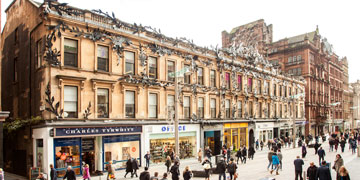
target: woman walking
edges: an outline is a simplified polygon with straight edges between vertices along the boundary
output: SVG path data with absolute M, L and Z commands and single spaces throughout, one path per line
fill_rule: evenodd
M 202 161 L 202 157 L 203 153 L 201 148 L 200 147 L 198 154 L 198 162 L 201 163 Z
M 86 164 L 83 169 L 83 180 L 90 180 L 89 166 L 90 165 Z
M 126 176 L 129 172 L 132 176 L 133 173 L 133 169 L 132 160 L 130 156 L 128 160 L 126 163 L 126 175 L 125 173 L 124 178 L 126 178 Z
M 212 167 L 212 164 L 207 157 L 205 157 L 203 162 L 202 165 L 205 171 L 205 180 L 210 180 L 210 171 Z
M 306 147 L 304 143 L 302 146 L 302 158 L 305 158 L 307 153 Z
M 167 173 L 171 172 L 170 171 L 170 167 L 172 163 L 171 161 L 171 157 L 169 156 L 168 155 L 165 163 L 166 168 L 167 166 Z
M 344 166 L 341 166 L 339 170 L 339 174 L 340 180 L 350 180 L 349 174 L 347 170 Z
M 192 173 L 189 167 L 190 166 L 186 166 L 184 171 L 183 172 L 183 176 L 184 180 L 190 180 L 192 177 Z
M 339 173 L 340 167 L 344 165 L 344 162 L 340 154 L 338 154 L 337 153 L 336 158 L 334 162 L 334 166 L 332 167 L 336 172 L 336 178 L 338 179 L 340 178 L 340 174 Z
M 233 180 L 233 178 L 237 168 L 237 166 L 234 162 L 234 160 L 235 159 L 231 158 L 227 167 L 228 172 L 230 175 L 230 180 Z

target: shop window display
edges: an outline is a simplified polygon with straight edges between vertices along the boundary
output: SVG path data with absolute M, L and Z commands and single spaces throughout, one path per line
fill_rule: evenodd
M 171 156 L 175 151 L 175 139 L 171 138 L 172 139 L 151 139 L 150 142 L 150 147 L 151 159 L 153 163 L 165 162 L 167 156 Z M 194 153 L 196 152 L 195 148 L 196 148 L 195 144 L 196 140 L 195 136 L 193 137 L 180 137 L 179 140 L 179 145 L 180 143 L 179 150 L 180 154 L 179 158 L 182 159 L 194 157 Z
M 58 177 L 62 177 L 65 175 L 67 166 L 72 166 L 73 170 L 74 170 L 76 175 L 80 175 L 81 173 L 80 150 L 80 138 L 62 138 L 60 139 L 56 139 L 54 140 L 55 150 L 55 167 L 57 171 L 57 175 Z
M 104 167 L 110 162 L 108 161 L 112 161 L 114 166 L 116 170 L 126 168 L 126 161 L 130 158 L 128 157 L 139 159 L 140 157 L 140 135 L 125 135 L 123 136 L 109 136 L 103 137 L 104 147 Z

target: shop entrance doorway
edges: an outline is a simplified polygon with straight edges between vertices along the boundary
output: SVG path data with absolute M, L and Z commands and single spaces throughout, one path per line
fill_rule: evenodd
M 90 174 L 94 174 L 95 172 L 95 142 L 94 144 L 95 138 L 93 137 L 89 137 L 91 138 L 82 138 L 81 142 L 82 152 L 82 164 L 88 164 L 89 166 L 89 170 Z
M 274 138 L 278 138 L 279 137 L 279 133 L 278 135 L 279 131 L 279 128 L 274 128 Z
M 255 138 L 254 135 L 254 131 L 251 129 L 249 133 L 249 147 L 252 146 L 254 147 Z
M 213 153 L 213 155 L 217 155 L 220 154 L 221 147 L 222 147 L 221 143 L 220 139 L 221 141 L 220 135 L 221 137 L 221 131 L 205 131 L 204 133 L 205 147 L 209 146 L 209 147 Z

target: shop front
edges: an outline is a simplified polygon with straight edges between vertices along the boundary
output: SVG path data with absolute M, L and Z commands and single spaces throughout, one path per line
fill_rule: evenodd
M 201 147 L 203 150 L 207 147 L 209 147 L 214 155 L 217 155 L 221 153 L 222 141 L 222 135 L 223 125 L 221 124 L 214 124 L 212 125 L 204 125 L 201 130 L 202 140 L 203 140 L 201 143 Z
M 164 162 L 167 156 L 175 153 L 175 132 L 174 125 L 151 125 L 147 126 L 144 126 L 145 131 L 144 136 L 144 152 L 149 152 L 151 156 L 151 162 L 154 163 Z M 179 124 L 179 158 L 183 159 L 195 157 L 197 152 L 200 147 L 200 126 L 197 124 Z
M 233 149 L 234 150 L 244 146 L 248 146 L 248 123 L 225 123 L 223 129 L 224 127 L 224 134 L 223 139 L 224 145 L 226 145 L 228 147 L 232 147 Z
M 291 137 L 292 135 L 293 129 L 292 124 L 293 126 L 293 123 L 287 122 L 281 122 L 280 125 L 280 138 Z
M 37 156 L 34 156 L 34 166 L 38 167 L 39 161 L 46 172 L 50 169 L 46 168 L 52 163 L 57 171 L 58 177 L 63 177 L 68 166 L 72 166 L 76 175 L 81 175 L 83 165 L 88 163 L 90 173 L 93 174 L 98 170 L 103 172 L 105 165 L 112 161 L 116 170 L 124 168 L 126 162 L 129 157 L 140 159 L 141 155 L 141 140 L 142 126 L 109 126 L 107 127 L 65 127 L 45 128 L 33 129 L 33 140 L 36 144 L 34 152 L 37 152 Z M 38 145 L 41 140 L 42 146 L 40 149 Z
M 274 128 L 274 122 L 257 122 L 255 126 L 256 127 L 255 132 L 255 136 L 259 141 L 259 142 L 263 141 L 265 145 L 267 142 L 267 141 L 274 138 L 273 134 Z

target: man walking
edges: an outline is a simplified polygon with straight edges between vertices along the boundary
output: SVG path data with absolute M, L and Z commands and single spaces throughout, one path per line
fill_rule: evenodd
M 317 140 L 314 145 L 315 153 L 316 155 L 320 146 Z
M 240 159 L 242 163 L 242 151 L 240 147 L 236 154 L 237 160 L 237 165 L 239 160 Z
M 223 159 L 220 159 L 220 160 L 217 165 L 216 168 L 216 170 L 219 174 L 219 180 L 221 180 L 221 178 L 222 176 L 224 180 L 226 180 L 226 172 L 225 174 L 226 170 L 226 166 L 225 163 Z
M 211 160 L 212 152 L 210 148 L 208 147 L 206 147 L 205 152 L 205 154 L 209 160 L 210 162 Z
M 67 169 L 66 173 L 63 178 L 63 179 L 72 180 L 76 180 L 75 172 L 73 171 L 71 166 L 68 166 Z
M 138 162 L 136 158 L 133 158 L 132 161 L 132 168 L 133 172 L 132 172 L 131 176 L 132 178 L 135 174 L 136 178 L 137 176 L 138 178 L 137 171 L 139 168 Z
M 326 155 L 324 150 L 323 150 L 321 146 L 319 150 L 318 149 L 319 162 L 319 166 L 320 166 L 322 161 L 324 161 L 324 159 L 325 155 Z
M 172 166 L 170 171 L 172 174 L 172 180 L 179 180 L 180 173 L 179 169 L 179 165 L 180 165 L 178 161 L 175 161 L 173 166 Z
M 255 152 L 255 150 L 253 146 L 250 146 L 248 151 L 249 159 L 252 159 L 253 160 Z
M 314 163 L 315 162 L 311 162 L 310 165 L 307 170 L 307 176 L 308 180 L 317 180 L 316 177 L 316 173 L 318 168 L 317 167 Z
M 295 170 L 295 180 L 298 180 L 298 177 L 300 177 L 300 180 L 303 180 L 302 173 L 302 167 L 304 164 L 304 162 L 301 158 L 300 160 L 300 156 L 295 157 L 298 158 L 294 160 Z
M 148 151 L 146 155 L 144 157 L 146 161 L 146 166 L 144 166 L 149 168 L 150 160 L 151 157 L 149 151 Z
M 326 161 L 322 161 L 321 165 L 322 166 L 318 168 L 316 174 L 316 180 L 318 179 L 321 180 L 332 180 L 329 168 L 325 165 L 327 164 Z
M 247 152 L 247 151 L 245 144 L 242 150 L 242 161 L 245 165 L 246 164 Z
M 272 150 L 268 152 L 268 159 L 269 163 L 267 169 L 268 171 L 269 169 L 272 164 L 272 156 L 273 154 Z M 271 167 L 271 169 L 272 169 L 272 168 Z
M 342 140 L 340 142 L 341 152 L 344 153 L 344 149 L 345 149 L 346 142 L 344 138 L 342 138 Z
M 50 164 L 50 180 L 56 180 L 57 178 L 57 172 L 54 167 L 53 164 Z

